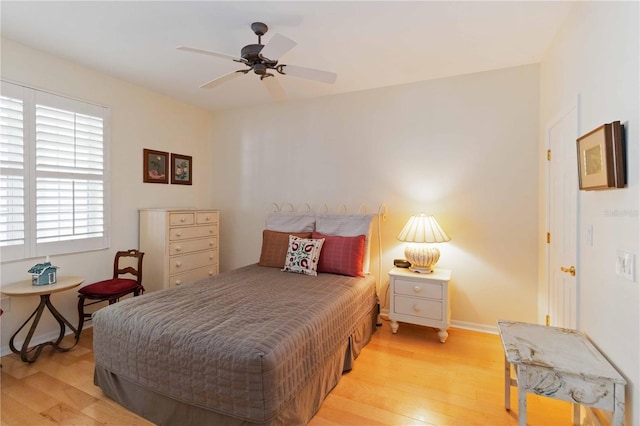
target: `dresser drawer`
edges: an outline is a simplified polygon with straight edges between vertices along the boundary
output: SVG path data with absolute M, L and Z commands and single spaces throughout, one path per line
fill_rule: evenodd
M 396 296 L 394 302 L 394 313 L 402 315 L 406 315 L 435 320 L 439 321 L 443 319 L 443 307 L 442 302 L 433 300 L 402 296 Z
M 217 251 L 211 249 L 211 251 L 196 253 L 188 255 L 171 257 L 169 260 L 169 273 L 174 274 L 183 272 L 217 263 Z
M 401 279 L 396 278 L 395 283 L 395 294 L 407 295 L 442 300 L 443 296 L 442 286 L 441 284 L 421 282 Z
M 218 272 L 218 265 L 210 265 L 210 266 L 193 270 L 183 273 L 171 275 L 169 279 L 168 287 L 174 287 L 183 285 L 191 283 L 207 277 L 216 275 Z
M 202 224 L 217 223 L 218 221 L 218 212 L 210 211 L 212 212 L 196 212 L 196 223 L 198 224 Z
M 171 213 L 169 216 L 169 222 L 170 226 L 191 225 L 195 224 L 195 216 L 193 212 L 189 212 L 187 213 Z
M 169 244 L 169 252 L 170 256 L 172 256 L 205 250 L 209 250 L 217 248 L 217 238 L 209 238 L 192 240 L 176 241 Z
M 218 224 L 208 226 L 189 227 L 181 228 L 174 228 L 170 229 L 169 233 L 169 237 L 170 241 L 174 241 L 179 240 L 195 238 L 204 238 L 204 237 L 217 235 L 217 230 Z

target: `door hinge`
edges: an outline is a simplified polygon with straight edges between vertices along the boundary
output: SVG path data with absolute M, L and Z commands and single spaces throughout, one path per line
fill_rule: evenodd
M 546 315 L 546 320 L 545 318 L 546 326 L 548 326 L 550 325 L 550 316 L 548 315 Z
M 551 236 L 549 232 L 547 232 L 546 235 L 546 241 L 549 245 L 550 244 L 551 238 Z
M 550 161 L 551 159 L 551 151 L 549 148 L 547 151 L 547 160 Z

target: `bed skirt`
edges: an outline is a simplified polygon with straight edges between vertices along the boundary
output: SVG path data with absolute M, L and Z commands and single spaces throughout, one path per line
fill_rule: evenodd
M 96 364 L 94 374 L 94 383 L 101 388 L 104 394 L 131 411 L 159 425 L 171 426 L 252 425 L 306 425 L 320 408 L 324 399 L 337 384 L 344 372 L 351 370 L 354 361 L 369 341 L 376 328 L 378 310 L 376 305 L 370 313 L 356 328 L 354 332 L 339 350 L 327 359 L 322 367 L 317 370 L 298 393 L 275 417 L 264 423 L 256 423 L 222 414 L 210 408 L 197 406 L 183 402 L 146 388 L 119 376 Z

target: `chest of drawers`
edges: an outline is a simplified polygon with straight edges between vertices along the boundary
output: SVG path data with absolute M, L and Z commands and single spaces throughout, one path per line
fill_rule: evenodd
M 161 209 L 142 209 L 140 213 L 140 250 L 145 253 L 143 265 L 143 283 L 147 292 L 187 284 L 218 273 L 219 227 L 219 210 L 183 210 Z
M 397 333 L 399 326 L 399 322 L 403 322 L 433 327 L 438 329 L 439 340 L 444 343 L 448 336 L 448 329 L 450 325 L 450 312 L 449 283 L 451 276 L 451 271 L 442 269 L 436 269 L 430 274 L 422 274 L 401 268 L 394 268 L 389 272 L 390 278 L 390 297 L 389 318 L 391 322 L 392 333 Z

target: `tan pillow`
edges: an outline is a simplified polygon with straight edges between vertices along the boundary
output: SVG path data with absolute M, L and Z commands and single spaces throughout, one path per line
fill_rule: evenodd
M 260 266 L 284 268 L 287 252 L 289 245 L 289 235 L 307 239 L 311 238 L 312 232 L 304 232 L 294 233 L 265 230 L 263 232 L 263 241 L 259 264 Z

